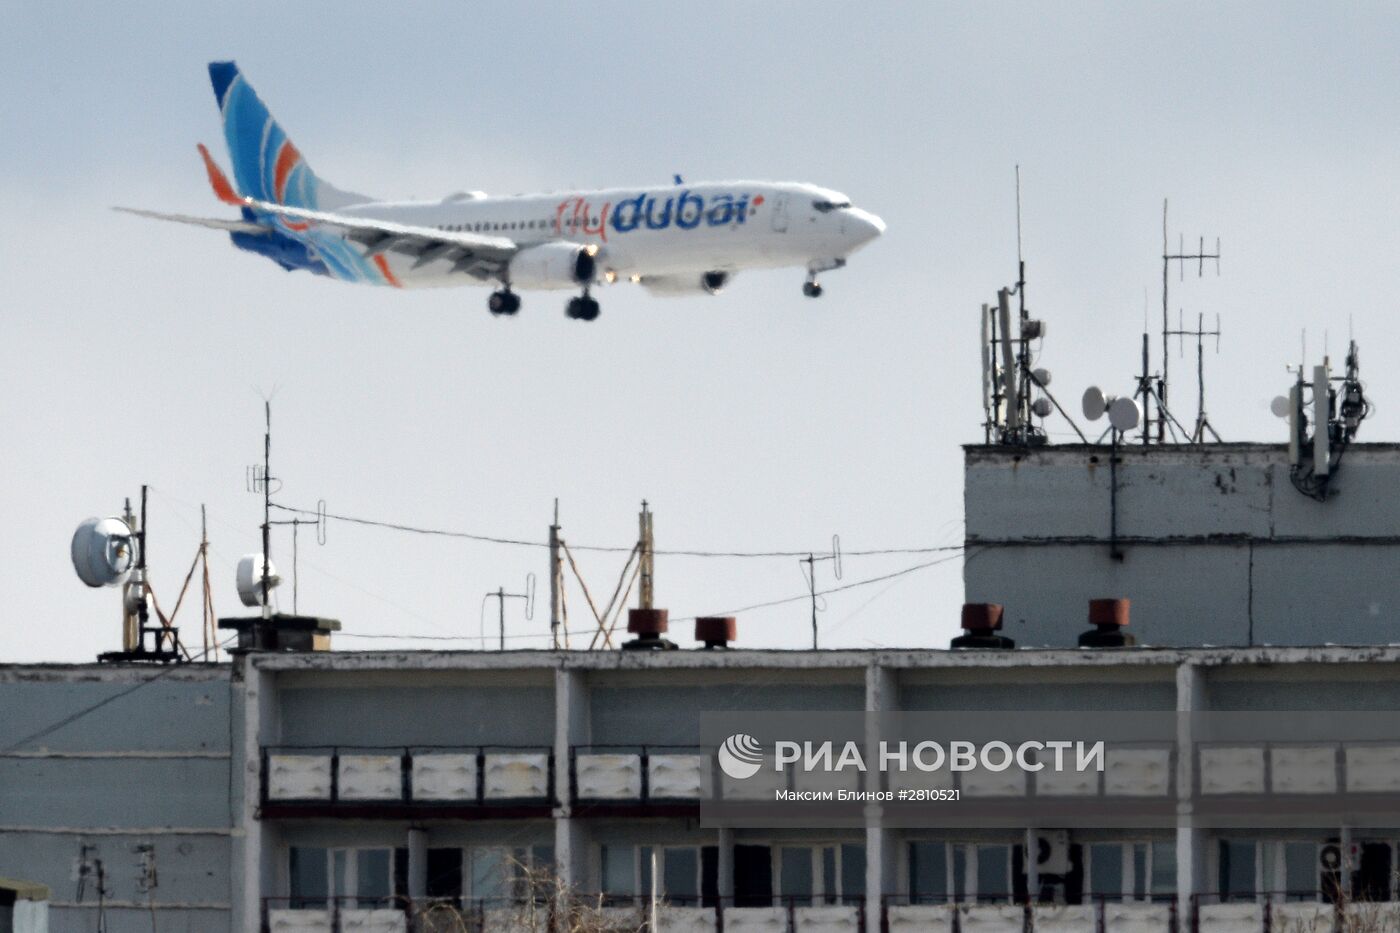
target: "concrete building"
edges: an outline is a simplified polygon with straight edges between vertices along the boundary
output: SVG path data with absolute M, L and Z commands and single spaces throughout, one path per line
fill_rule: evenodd
M 1396 549 L 1384 488 L 1400 467 L 1400 447 L 1355 445 L 1327 503 L 1297 494 L 1274 447 L 1124 450 L 1112 465 L 1109 448 L 967 449 L 968 599 L 1004 603 L 1016 650 L 247 652 L 230 664 L 161 668 L 97 665 L 0 666 L 0 873 L 51 887 L 50 929 L 130 931 L 294 931 L 434 929 L 433 904 L 452 904 L 471 928 L 507 929 L 552 878 L 626 930 L 646 922 L 654 882 L 660 930 L 1013 931 L 1281 930 L 1296 919 L 1330 930 L 1336 902 L 1399 906 L 1400 819 L 1382 825 L 1367 804 L 1400 795 L 1400 734 L 1354 746 L 1343 737 L 1288 744 L 1266 736 L 1206 748 L 1195 731 L 1207 711 L 1294 711 L 1357 721 L 1400 709 L 1400 647 L 1388 646 Z M 702 821 L 700 793 L 713 754 L 700 744 L 702 710 L 813 712 L 1121 710 L 1180 717 L 1174 746 L 1110 761 L 1103 775 L 1052 800 L 1047 785 L 1019 792 L 1047 798 L 1036 826 L 959 828 L 893 826 L 879 807 L 845 828 L 715 828 Z M 1090 597 L 1132 597 L 1134 630 L 1154 648 L 1077 648 Z M 1170 815 L 1167 821 L 1096 829 L 1056 822 L 1069 797 Z M 1211 798 L 1267 810 L 1274 819 L 1233 827 L 1205 817 Z M 544 897 L 534 926 L 556 916 Z
M 1164 646 L 1378 644 L 1400 641 L 1400 455 L 1400 445 L 1352 443 L 1324 502 L 1299 492 L 1291 482 L 1287 447 L 1261 444 L 1121 445 L 1116 454 L 1106 445 L 1061 445 L 1031 449 L 975 445 L 965 448 L 966 600 L 1005 604 L 1007 634 L 1026 646 L 1073 646 L 1083 623 L 1085 593 L 1132 599 L 1133 627 L 1140 643 Z

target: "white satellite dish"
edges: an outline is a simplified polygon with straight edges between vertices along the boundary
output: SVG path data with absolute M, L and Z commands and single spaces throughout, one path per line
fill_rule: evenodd
M 1290 399 L 1286 396 L 1277 396 L 1270 402 L 1270 410 L 1276 417 L 1283 418 L 1288 418 L 1291 413 Z
M 1048 386 L 1051 382 L 1051 375 L 1050 371 L 1044 368 L 1037 368 L 1032 371 L 1033 380 L 1040 386 Z
M 1034 400 L 1031 407 L 1033 414 L 1042 418 L 1048 417 L 1053 412 L 1053 406 L 1050 400 L 1045 397 L 1039 397 Z
M 1103 416 L 1107 408 L 1107 399 L 1098 387 L 1092 386 L 1085 390 L 1082 400 L 1082 410 L 1085 417 L 1091 421 L 1095 421 Z
M 135 568 L 138 560 L 138 542 L 130 526 L 122 518 L 112 517 L 99 519 L 94 517 L 86 520 L 80 524 L 74 534 L 71 545 L 71 558 L 75 571 L 84 584 L 92 588 L 121 585 L 126 582 Z
M 244 556 L 239 560 L 236 571 L 236 587 L 241 602 L 248 607 L 258 607 L 263 604 L 262 595 L 263 553 L 252 553 Z M 274 566 L 268 561 L 268 589 L 273 589 L 281 583 L 281 578 L 276 574 Z
M 1108 414 L 1111 425 L 1120 432 L 1125 432 L 1138 426 L 1141 416 L 1141 412 L 1137 402 L 1132 397 L 1119 397 L 1112 400 L 1108 407 Z

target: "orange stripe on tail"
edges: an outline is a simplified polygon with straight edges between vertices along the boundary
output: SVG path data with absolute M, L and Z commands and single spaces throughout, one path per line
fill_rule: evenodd
M 286 185 L 292 170 L 302 157 L 290 140 L 286 140 L 279 151 L 276 161 L 274 173 L 274 191 L 276 200 L 280 203 L 285 203 L 284 197 Z
M 387 262 L 386 257 L 381 254 L 376 254 L 373 258 L 374 263 L 384 277 L 387 283 L 391 286 L 401 288 L 402 284 L 396 277 L 390 269 Z
M 206 147 L 202 144 L 197 144 L 198 150 L 203 160 L 210 183 L 217 198 L 225 203 L 240 206 L 244 204 L 237 194 L 222 171 L 212 158 Z

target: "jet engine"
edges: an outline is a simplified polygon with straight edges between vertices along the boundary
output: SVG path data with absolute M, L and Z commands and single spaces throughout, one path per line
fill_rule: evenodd
M 596 271 L 597 246 L 552 242 L 521 249 L 508 263 L 508 280 L 512 288 L 527 289 L 557 289 L 572 288 L 593 283 Z
M 653 293 L 659 295 L 682 295 L 702 293 L 709 294 L 718 294 L 728 283 L 732 273 L 722 271 L 708 271 L 696 277 L 675 275 L 661 276 L 644 276 L 640 283 Z

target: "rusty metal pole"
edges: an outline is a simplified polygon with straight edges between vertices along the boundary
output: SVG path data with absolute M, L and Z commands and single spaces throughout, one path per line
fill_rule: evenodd
M 639 521 L 639 548 L 640 570 L 639 609 L 653 609 L 653 538 L 652 515 L 645 500 L 643 500 Z
M 554 502 L 554 518 L 549 530 L 550 572 L 550 623 L 552 639 L 552 645 L 555 651 L 560 648 L 560 601 L 562 577 L 562 565 L 560 551 L 560 542 L 559 507 L 557 497 Z

